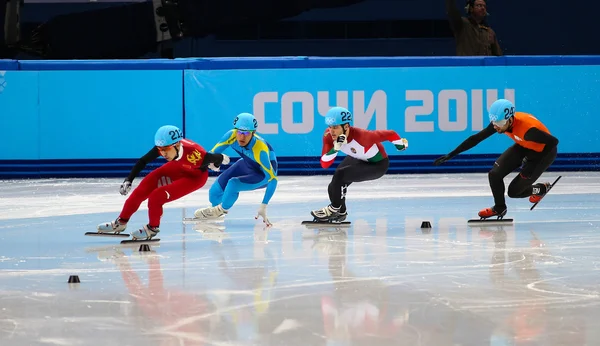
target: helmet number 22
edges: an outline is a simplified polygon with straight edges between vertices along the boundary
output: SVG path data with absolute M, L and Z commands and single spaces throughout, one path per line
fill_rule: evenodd
M 341 120 L 345 122 L 349 122 L 352 121 L 352 114 L 349 112 L 341 112 Z

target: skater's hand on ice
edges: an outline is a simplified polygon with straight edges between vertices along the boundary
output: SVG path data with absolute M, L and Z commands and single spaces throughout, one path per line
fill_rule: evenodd
M 267 204 L 262 203 L 259 208 L 257 215 L 256 214 L 255 219 L 258 219 L 259 216 L 263 218 L 263 222 L 268 226 L 272 226 L 272 225 L 269 220 L 266 213 Z
M 397 150 L 402 151 L 406 150 L 408 147 L 408 140 L 405 138 L 401 138 L 401 142 L 400 144 L 396 144 L 395 146 Z
M 347 144 L 347 140 L 346 136 L 342 134 L 343 135 L 339 135 L 334 143 L 334 150 L 337 151 L 341 150 L 341 147 L 345 144 Z
M 130 192 L 132 184 L 130 181 L 125 180 L 121 185 L 120 188 L 120 194 L 124 196 L 125 196 Z
M 445 155 L 436 159 L 433 163 L 436 166 L 440 165 L 444 163 L 449 160 L 450 160 L 450 156 L 449 155 Z

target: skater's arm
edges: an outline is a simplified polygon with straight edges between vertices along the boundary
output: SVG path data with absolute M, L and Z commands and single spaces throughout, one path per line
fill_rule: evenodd
M 395 145 L 398 150 L 403 150 L 407 148 L 408 143 L 405 139 L 404 142 L 402 138 L 395 130 L 377 130 L 373 131 L 369 131 L 367 135 L 371 136 L 371 140 L 375 143 L 380 143 L 386 141 L 388 141 Z
M 276 190 L 278 182 L 279 181 L 275 178 L 270 181 L 267 185 L 263 199 L 262 203 L 267 205 L 270 201 Z
M 157 147 L 153 147 L 153 148 L 138 160 L 130 172 L 128 176 L 125 180 L 130 182 L 134 182 L 133 181 L 146 166 L 148 163 L 152 162 L 157 159 L 160 155 Z
M 231 130 L 226 133 L 225 134 L 220 140 L 210 151 L 212 153 L 221 153 L 236 141 L 236 132 L 235 130 Z
M 324 134 L 323 138 L 322 155 L 320 161 L 322 168 L 326 169 L 330 167 L 333 163 L 338 152 L 334 149 L 333 142 L 329 129 L 327 129 Z
M 540 157 L 544 157 L 552 150 L 557 146 L 559 142 L 557 138 L 546 132 L 534 127 L 532 127 L 525 133 L 524 138 L 525 140 L 543 144 L 545 144 L 544 148 L 540 154 Z
M 268 204 L 276 189 L 278 181 L 276 174 L 276 170 L 273 165 L 270 159 L 270 155 L 269 148 L 266 143 L 257 141 L 255 145 L 260 145 L 259 147 L 260 153 L 258 162 L 262 169 L 265 175 L 268 179 L 268 182 L 262 203 L 264 204 Z
M 496 132 L 494 128 L 492 122 L 488 126 L 479 132 L 469 137 L 464 141 L 456 148 L 451 152 L 447 155 L 451 158 L 474 147 L 478 144 L 484 140 L 488 138 Z

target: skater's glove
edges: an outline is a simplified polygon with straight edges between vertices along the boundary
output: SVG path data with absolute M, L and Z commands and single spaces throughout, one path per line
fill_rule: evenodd
M 220 154 L 223 156 L 222 163 L 220 163 L 226 165 L 230 163 L 230 159 L 227 155 L 223 154 Z
M 272 225 L 269 220 L 266 213 L 267 205 L 267 204 L 262 203 L 259 208 L 257 215 L 256 214 L 255 219 L 258 219 L 259 216 L 263 218 L 263 222 L 268 226 L 272 226 Z
M 226 165 L 230 163 L 230 159 L 227 155 L 223 154 L 219 154 L 222 156 L 221 163 L 217 164 L 211 162 L 207 167 L 211 170 L 216 172 L 220 171 L 220 166 L 224 164 L 225 165 Z
M 400 151 L 403 151 L 407 149 L 408 147 L 408 140 L 405 138 L 401 138 L 400 142 L 399 144 L 395 144 L 396 149 Z
M 341 147 L 346 144 L 347 144 L 347 140 L 346 136 L 342 134 L 343 135 L 339 135 L 334 143 L 334 150 L 337 151 L 341 150 Z
M 442 164 L 451 159 L 452 158 L 448 155 L 444 155 L 436 159 L 433 163 L 433 165 L 437 166 Z
M 125 180 L 121 185 L 120 188 L 120 194 L 124 196 L 125 196 L 130 192 L 132 184 L 130 181 Z

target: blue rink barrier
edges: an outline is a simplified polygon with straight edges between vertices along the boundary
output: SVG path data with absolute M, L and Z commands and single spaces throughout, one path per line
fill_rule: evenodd
M 98 159 L 96 160 L 24 160 L 0 161 L 0 179 L 37 178 L 76 178 L 80 177 L 99 178 L 125 178 L 138 159 Z M 390 156 L 390 168 L 387 174 L 448 173 L 485 173 L 489 171 L 498 155 L 461 155 L 446 163 L 441 169 L 431 164 L 437 156 Z M 334 165 L 327 169 L 322 169 L 318 157 L 280 157 L 279 162 L 279 175 L 331 175 L 343 158 L 336 158 Z M 600 163 L 600 154 L 577 155 L 565 154 L 559 154 L 549 171 L 599 171 Z M 165 162 L 159 159 L 146 167 L 139 176 L 144 176 Z M 209 171 L 209 176 L 217 176 L 216 172 Z M 232 158 L 233 163 L 239 158 Z M 223 170 L 228 168 L 224 165 Z
M 0 151 L 0 179 L 55 177 L 125 177 L 138 158 L 152 148 L 154 131 L 163 124 L 179 125 L 188 137 L 209 149 L 230 128 L 233 117 L 239 112 L 253 112 L 259 120 L 259 133 L 275 148 L 281 175 L 332 174 L 334 167 L 323 171 L 319 162 L 324 124 L 322 116 L 331 105 L 347 106 L 355 114 L 355 126 L 370 129 L 392 129 L 409 140 L 409 149 L 401 154 L 389 143 L 383 144 L 391 159 L 390 174 L 487 172 L 498 155 L 513 143 L 504 135 L 495 135 L 474 148 L 439 167 L 430 164 L 435 158 L 452 150 L 463 140 L 488 124 L 486 109 L 497 98 L 511 98 L 518 110 L 535 114 L 560 141 L 558 157 L 550 170 L 571 171 L 597 171 L 600 163 L 600 144 L 595 131 L 596 110 L 600 102 L 600 56 L 510 56 L 506 57 L 366 57 L 350 58 L 298 57 L 220 58 L 84 61 L 24 61 L 0 60 L 0 120 L 9 149 Z M 146 168 L 142 176 L 165 161 L 158 160 Z

